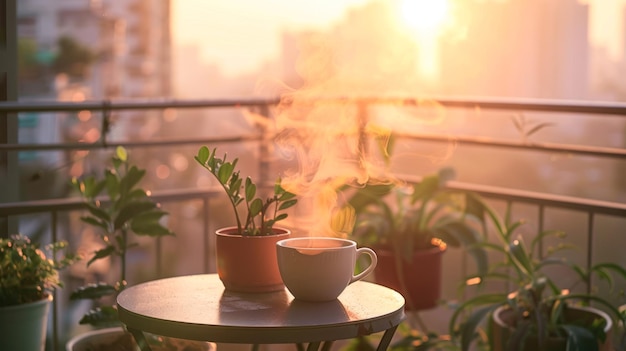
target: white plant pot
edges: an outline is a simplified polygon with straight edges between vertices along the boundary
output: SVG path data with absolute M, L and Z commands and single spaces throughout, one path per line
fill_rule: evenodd
M 111 328 L 107 328 L 84 332 L 70 339 L 66 345 L 66 351 L 80 351 L 93 350 L 96 345 L 105 345 L 110 344 L 127 333 L 122 327 L 113 327 Z M 135 346 L 135 350 L 139 351 L 139 348 Z
M 4 350 L 27 350 L 32 351 L 36 350 L 43 351 L 45 347 L 47 321 L 52 297 L 50 294 L 48 298 L 35 302 L 12 306 L 4 307 L 0 307 L 0 347 Z
M 108 347 L 103 347 L 100 345 L 110 345 L 123 336 L 131 338 L 133 341 L 133 351 L 140 351 L 140 349 L 134 342 L 130 334 L 120 327 L 112 327 L 110 328 L 106 328 L 85 332 L 70 339 L 66 345 L 66 351 L 82 351 L 99 350 L 104 349 L 108 350 Z M 216 343 L 203 343 L 204 348 L 203 351 L 216 351 Z

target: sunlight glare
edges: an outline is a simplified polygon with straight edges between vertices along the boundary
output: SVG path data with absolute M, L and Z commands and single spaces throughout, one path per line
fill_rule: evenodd
M 400 8 L 401 10 L 402 16 L 407 25 L 413 28 L 423 34 L 433 34 L 438 31 L 445 21 L 448 14 L 448 0 L 401 0 Z

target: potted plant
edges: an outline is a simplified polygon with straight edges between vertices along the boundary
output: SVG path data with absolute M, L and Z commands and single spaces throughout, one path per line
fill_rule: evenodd
M 284 286 L 278 268 L 276 253 L 276 242 L 290 236 L 290 230 L 273 226 L 278 222 L 285 219 L 289 216 L 285 211 L 297 203 L 296 195 L 282 188 L 280 179 L 275 183 L 272 194 L 264 199 L 257 197 L 257 185 L 248 177 L 244 180 L 237 169 L 238 158 L 230 162 L 226 154 L 221 158 L 216 155 L 216 149 L 210 150 L 207 146 L 202 146 L 195 157 L 197 162 L 214 176 L 227 195 L 234 214 L 236 225 L 216 230 L 216 254 L 218 275 L 227 290 L 243 292 L 264 292 L 282 290 Z
M 40 249 L 39 245 L 23 235 L 14 235 L 8 238 L 0 238 L 0 326 L 0 345 L 8 350 L 44 350 L 49 307 L 52 300 L 52 290 L 63 285 L 59 280 L 58 271 L 78 260 L 79 256 L 67 252 L 67 242 L 63 241 L 55 242 L 46 246 L 44 250 Z M 61 258 L 57 258 L 58 251 L 66 251 Z
M 508 209 L 505 221 L 501 220 L 493 210 L 485 205 L 488 216 L 493 220 L 500 243 L 485 243 L 484 246 L 500 253 L 504 260 L 492 266 L 487 274 L 468 279 L 469 284 L 481 287 L 487 281 L 494 279 L 506 281 L 515 288 L 505 293 L 482 293 L 462 303 L 454 313 L 450 322 L 450 333 L 459 337 L 462 350 L 468 350 L 478 334 L 477 331 L 483 320 L 488 319 L 488 342 L 492 350 L 549 350 L 553 351 L 566 350 L 612 350 L 610 334 L 612 327 L 625 317 L 606 300 L 593 293 L 575 292 L 569 288 L 559 287 L 556 283 L 544 270 L 549 266 L 558 265 L 570 268 L 579 279 L 578 283 L 589 284 L 590 274 L 595 273 L 603 278 L 611 280 L 610 274 L 615 273 L 626 279 L 626 270 L 617 264 L 609 263 L 596 264 L 588 271 L 564 259 L 553 256 L 562 248 L 569 248 L 566 244 L 559 245 L 545 257 L 536 257 L 537 244 L 548 237 L 564 238 L 564 233 L 557 231 L 545 231 L 536 236 L 528 248 L 521 237 L 514 236 L 523 221 L 511 222 Z M 594 308 L 589 303 L 595 303 Z
M 88 214 L 80 219 L 93 227 L 99 232 L 103 247 L 92 253 L 87 266 L 101 259 L 117 259 L 117 270 L 114 283 L 101 282 L 84 286 L 77 289 L 69 296 L 71 300 L 89 299 L 96 302 L 97 306 L 82 317 L 79 323 L 96 327 L 97 330 L 73 338 L 68 344 L 68 351 L 93 350 L 108 349 L 119 346 L 121 350 L 135 350 L 136 346 L 130 333 L 126 332 L 118 318 L 115 298 L 127 285 L 128 254 L 130 249 L 138 245 L 133 239 L 132 234 L 156 238 L 174 234 L 159 222 L 168 213 L 160 208 L 159 204 L 152 200 L 146 191 L 138 186 L 146 172 L 129 162 L 127 150 L 119 146 L 111 159 L 111 167 L 105 170 L 103 179 L 97 179 L 93 176 L 72 180 L 72 185 L 82 195 Z M 176 350 L 167 346 L 171 343 L 169 338 L 152 337 L 148 340 L 153 343 L 152 349 Z M 206 350 L 203 344 L 194 350 Z M 109 198 L 102 197 L 105 193 Z
M 452 169 L 442 169 L 439 173 L 425 177 L 421 181 L 410 186 L 406 185 L 373 181 L 360 188 L 348 197 L 347 205 L 353 208 L 356 218 L 356 224 L 352 235 L 360 244 L 374 248 L 378 256 L 378 263 L 374 273 L 376 282 L 394 289 L 402 293 L 407 301 L 407 310 L 421 310 L 435 307 L 440 298 L 441 288 L 442 257 L 448 246 L 455 247 L 464 246 L 475 259 L 480 272 L 486 270 L 487 258 L 483 250 L 473 245 L 482 240 L 482 214 L 477 195 L 467 192 L 447 189 L 444 184 L 455 175 Z M 344 187 L 343 191 L 351 191 Z

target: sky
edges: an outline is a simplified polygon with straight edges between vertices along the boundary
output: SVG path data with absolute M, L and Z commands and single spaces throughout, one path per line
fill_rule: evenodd
M 319 1 L 251 0 L 183 0 L 172 2 L 173 10 L 173 36 L 175 43 L 183 45 L 197 45 L 201 47 L 202 56 L 206 61 L 220 64 L 225 74 L 233 74 L 239 71 L 250 71 L 258 67 L 259 63 L 277 55 L 281 30 L 293 28 L 320 28 L 342 17 L 346 8 L 365 3 L 369 0 L 323 0 Z
M 624 54 L 626 38 L 624 38 L 626 28 L 623 22 L 625 13 L 626 0 L 580 0 L 581 3 L 588 3 L 590 6 L 590 23 L 589 36 L 591 41 L 598 45 L 605 46 L 612 59 L 616 59 L 624 58 Z
M 270 0 L 183 0 L 172 2 L 173 10 L 173 38 L 176 45 L 197 45 L 205 62 L 218 64 L 225 74 L 230 75 L 252 71 L 265 61 L 276 57 L 280 44 L 280 32 L 286 29 L 321 28 L 340 19 L 348 8 L 364 4 L 370 0 L 326 0 L 314 1 Z M 579 0 L 579 2 L 591 4 L 589 37 L 592 42 L 606 47 L 612 59 L 621 59 L 624 53 L 624 32 L 622 20 L 626 0 Z M 434 2 L 438 0 L 414 0 Z M 504 1 L 502 0 L 482 0 L 486 1 Z

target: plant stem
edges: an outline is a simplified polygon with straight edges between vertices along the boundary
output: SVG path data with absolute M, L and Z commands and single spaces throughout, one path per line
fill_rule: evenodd
M 126 277 L 126 256 L 128 244 L 127 246 L 127 240 L 128 234 L 126 229 L 121 229 L 121 231 L 123 247 L 120 247 L 121 269 L 121 278 L 120 282 L 122 287 L 125 285 Z

